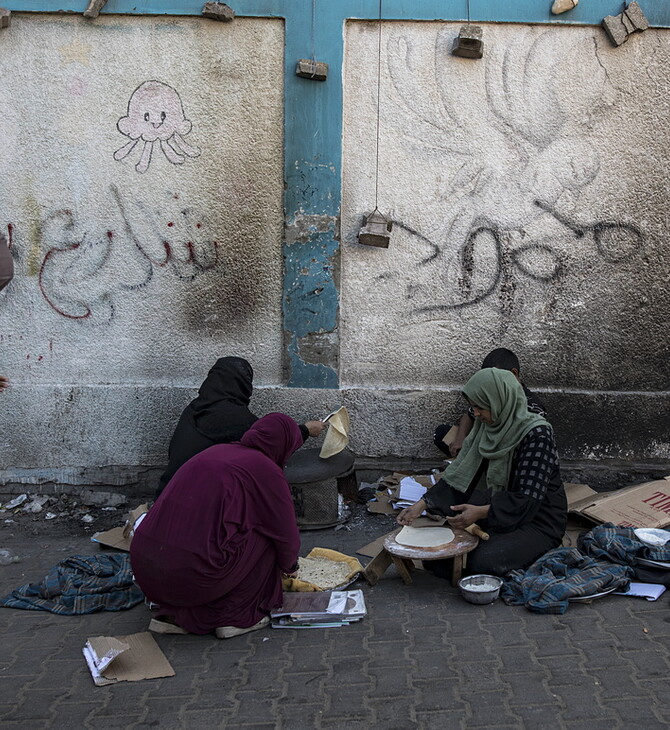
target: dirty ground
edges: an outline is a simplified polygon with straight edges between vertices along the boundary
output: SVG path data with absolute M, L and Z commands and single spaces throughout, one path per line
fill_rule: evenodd
M 419 570 L 414 573 L 414 583 L 406 587 L 391 568 L 374 588 L 357 581 L 365 594 L 369 616 L 352 626 L 331 629 L 265 630 L 222 641 L 210 636 L 156 636 L 156 640 L 177 673 L 172 677 L 95 688 L 81 653 L 88 636 L 129 634 L 146 630 L 151 613 L 144 604 L 123 612 L 73 617 L 0 608 L 3 653 L 0 662 L 0 717 L 3 727 L 58 728 L 275 728 L 287 730 L 321 728 L 405 730 L 409 728 L 589 728 L 665 727 L 670 723 L 666 686 L 670 668 L 670 615 L 667 592 L 657 602 L 611 596 L 586 604 L 573 604 L 564 616 L 535 615 L 522 608 L 496 603 L 486 606 L 469 605 L 449 583 Z M 0 567 L 0 591 L 4 594 L 26 582 L 39 580 L 56 562 L 72 554 L 95 554 L 101 549 L 89 541 L 91 532 L 119 524 L 131 504 L 118 507 L 116 512 L 88 506 L 94 522 L 82 523 L 81 507 L 68 500 L 53 506 L 71 515 L 47 521 L 24 515 L 1 516 L 0 545 L 18 553 L 20 562 Z M 350 553 L 394 527 L 392 517 L 369 515 L 361 505 L 355 505 L 351 520 L 341 528 L 302 532 L 302 555 L 317 545 Z

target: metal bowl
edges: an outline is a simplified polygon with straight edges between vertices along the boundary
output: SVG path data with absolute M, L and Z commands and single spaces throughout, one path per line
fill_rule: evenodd
M 461 594 L 465 600 L 473 604 L 488 604 L 494 602 L 498 597 L 503 580 L 497 576 L 481 574 L 471 576 L 462 578 L 458 583 Z

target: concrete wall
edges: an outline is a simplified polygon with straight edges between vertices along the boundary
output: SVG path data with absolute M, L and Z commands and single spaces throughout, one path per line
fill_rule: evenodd
M 242 18 L 230 25 L 201 19 L 113 16 L 98 18 L 93 25 L 81 17 L 15 14 L 0 43 L 0 222 L 10 241 L 16 268 L 14 281 L 0 294 L 0 371 L 12 378 L 12 389 L 1 396 L 0 465 L 12 469 L 61 468 L 162 463 L 168 431 L 190 390 L 220 355 L 234 353 L 252 359 L 259 381 L 273 386 L 281 381 L 282 337 L 281 309 L 282 255 L 283 22 Z
M 396 221 L 389 250 L 363 248 L 355 240 L 363 215 L 374 208 L 378 37 L 376 23 L 349 21 L 344 26 L 343 109 L 338 67 L 333 62 L 327 83 L 295 80 L 293 56 L 306 53 L 307 5 L 285 27 L 280 19 L 238 18 L 231 25 L 184 17 L 102 15 L 92 24 L 76 16 L 15 14 L 0 43 L 0 223 L 9 235 L 16 264 L 16 279 L 0 295 L 0 371 L 12 377 L 12 389 L 0 395 L 0 483 L 130 485 L 151 486 L 165 461 L 168 438 L 179 413 L 217 356 L 245 355 L 256 368 L 255 411 L 283 410 L 300 420 L 322 416 L 343 403 L 352 413 L 352 447 L 363 465 L 427 464 L 441 458 L 429 439 L 435 423 L 461 414 L 459 388 L 493 346 L 518 350 L 527 382 L 541 393 L 550 408 L 564 457 L 591 461 L 631 460 L 664 468 L 670 461 L 667 310 L 670 275 L 667 237 L 668 30 L 647 30 L 615 50 L 598 27 L 484 24 L 485 56 L 479 61 L 456 59 L 448 52 L 461 23 L 384 22 L 381 71 L 379 207 Z M 155 141 L 144 117 L 169 109 L 167 139 Z M 340 55 L 341 17 L 318 29 Z M 336 241 L 342 164 L 341 249 Z M 341 116 L 343 153 L 331 144 Z M 325 233 L 310 217 L 318 213 L 329 218 Z M 320 336 L 328 358 L 320 364 Z M 338 380 L 339 388 L 311 388 Z M 148 97 L 159 105 L 144 111 Z
M 526 380 L 546 395 L 565 455 L 576 457 L 669 459 L 668 383 L 670 276 L 668 160 L 670 35 L 664 30 L 651 30 L 614 49 L 601 28 L 484 24 L 485 55 L 481 60 L 458 59 L 450 54 L 460 23 L 385 23 L 382 31 L 378 206 L 395 224 L 389 249 L 360 246 L 355 240 L 364 215 L 375 207 L 378 24 L 350 21 L 346 33 L 344 83 L 343 230 L 340 362 L 342 386 L 361 388 L 362 451 L 382 455 L 392 443 L 407 454 L 427 456 L 426 438 L 443 405 L 453 418 L 460 410 L 448 391 L 466 380 L 491 348 L 506 345 L 520 354 Z

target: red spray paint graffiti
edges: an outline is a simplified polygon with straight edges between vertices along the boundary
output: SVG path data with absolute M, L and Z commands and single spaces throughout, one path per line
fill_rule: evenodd
M 189 281 L 220 266 L 220 241 L 205 238 L 201 216 L 195 217 L 189 209 L 182 209 L 179 219 L 170 219 L 166 226 L 171 230 L 169 238 L 156 226 L 146 224 L 158 216 L 136 204 L 132 215 L 116 187 L 112 186 L 111 191 L 120 219 L 119 229 L 107 229 L 103 235 L 91 235 L 69 209 L 57 210 L 42 221 L 42 240 L 50 245 L 43 259 L 39 274 L 40 291 L 52 309 L 62 316 L 74 320 L 109 321 L 115 314 L 115 300 L 120 293 L 142 289 L 151 281 L 157 268 L 170 270 L 181 280 Z

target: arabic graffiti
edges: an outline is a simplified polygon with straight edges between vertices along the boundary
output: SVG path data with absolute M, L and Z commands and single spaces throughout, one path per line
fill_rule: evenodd
M 525 243 L 514 247 L 509 244 L 513 234 L 522 234 L 519 229 L 506 229 L 492 225 L 481 225 L 471 230 L 459 251 L 456 263 L 459 276 L 460 301 L 452 301 L 420 307 L 417 311 L 426 313 L 461 309 L 472 306 L 485 300 L 499 290 L 505 278 L 509 278 L 516 271 L 538 282 L 549 283 L 555 282 L 564 275 L 567 265 L 565 256 L 559 248 L 544 241 Z M 551 210 L 539 201 L 535 204 L 568 229 L 575 238 L 593 242 L 597 254 L 607 263 L 622 263 L 643 250 L 645 238 L 639 228 L 634 225 L 613 221 L 598 221 L 590 223 L 579 223 Z M 417 266 L 425 266 L 441 255 L 442 247 L 402 221 L 395 220 L 394 225 L 421 239 L 432 250 Z M 493 251 L 492 255 L 478 256 L 485 248 Z M 480 285 L 474 288 L 473 281 L 479 273 Z
M 43 247 L 47 248 L 39 273 L 39 290 L 53 310 L 67 319 L 107 322 L 114 318 L 117 296 L 122 293 L 139 290 L 151 282 L 157 269 L 167 269 L 180 279 L 190 281 L 220 265 L 219 241 L 208 238 L 206 221 L 187 208 L 180 210 L 177 217 L 154 215 L 139 205 L 132 215 L 115 185 L 110 190 L 119 214 L 119 226 L 96 235 L 86 231 L 70 209 L 59 209 L 46 216 L 41 225 Z

